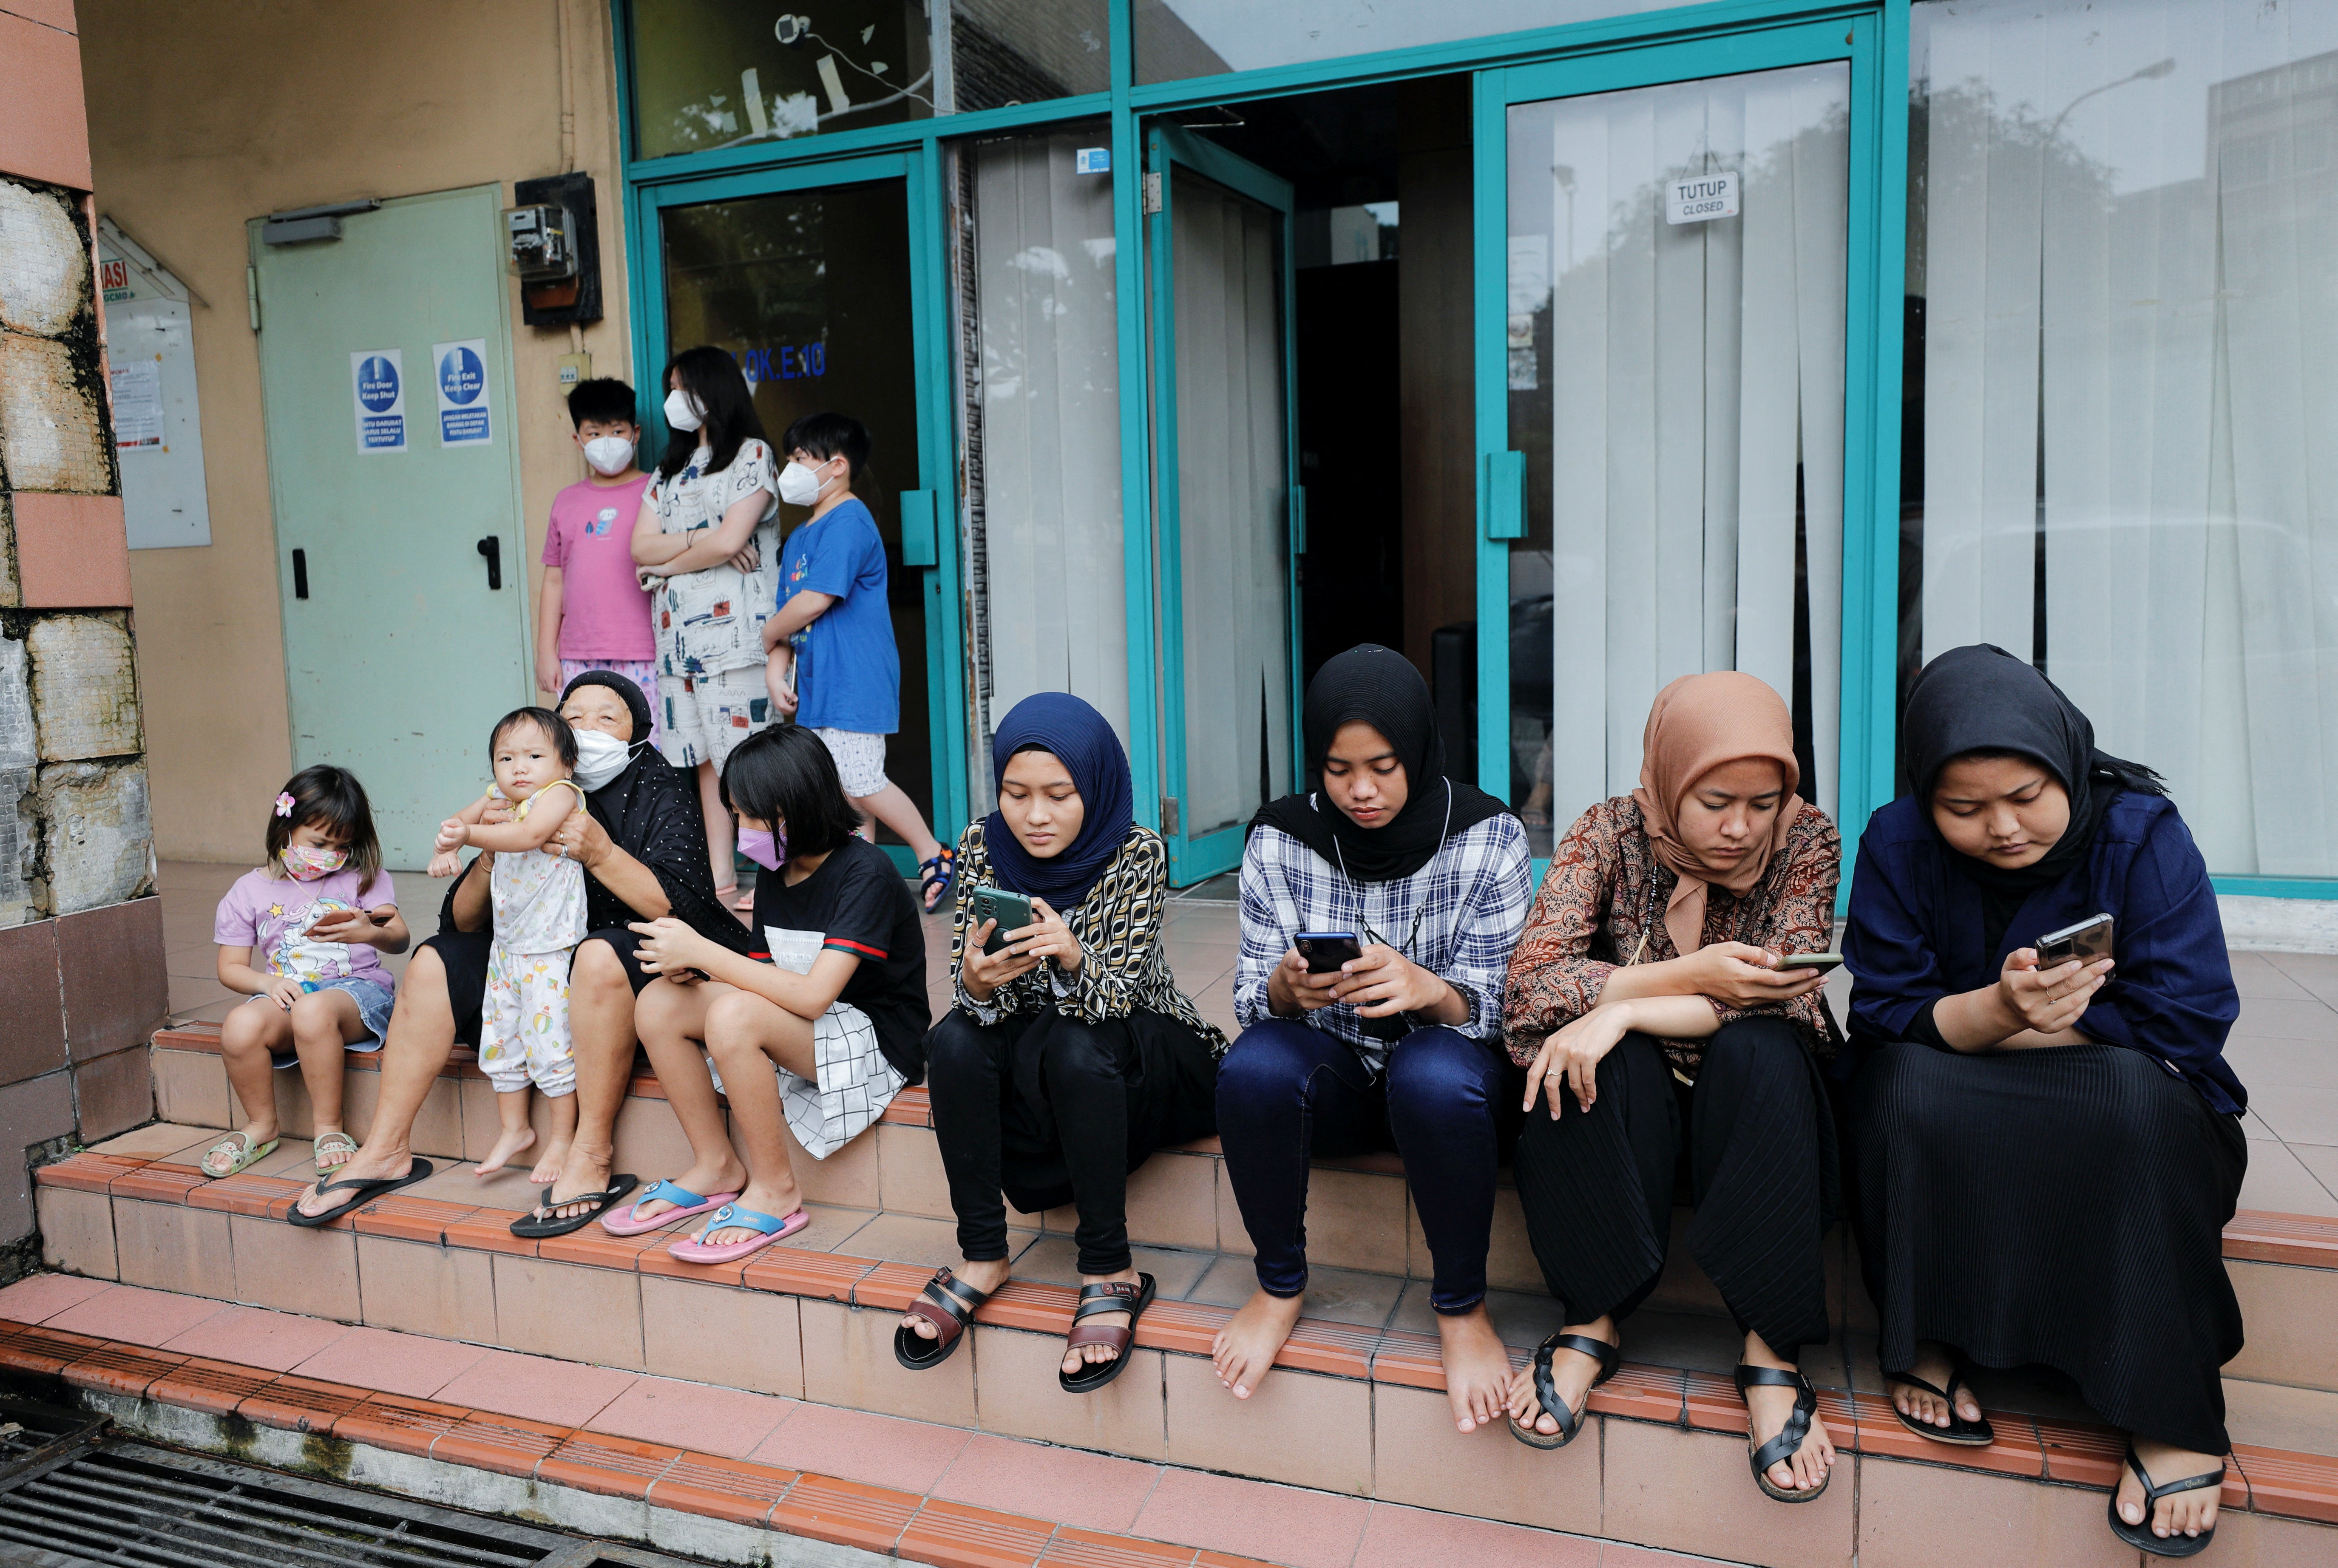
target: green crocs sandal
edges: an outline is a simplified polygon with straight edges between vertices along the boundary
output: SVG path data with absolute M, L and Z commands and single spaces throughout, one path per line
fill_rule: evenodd
M 237 1132 L 227 1135 L 207 1151 L 199 1166 L 201 1174 L 211 1180 L 222 1180 L 242 1172 L 274 1152 L 280 1142 L 275 1139 L 255 1146 L 247 1133 Z M 228 1169 L 214 1169 L 214 1157 L 226 1155 L 231 1162 Z

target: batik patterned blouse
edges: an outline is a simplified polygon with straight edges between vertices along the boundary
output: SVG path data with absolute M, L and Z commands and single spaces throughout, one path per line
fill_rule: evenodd
M 730 509 L 759 490 L 766 493 L 765 511 L 748 540 L 759 557 L 755 572 L 742 572 L 727 562 L 671 577 L 652 566 L 639 574 L 653 594 L 653 628 L 661 675 L 680 678 L 763 665 L 767 656 L 761 642 L 761 626 L 779 608 L 780 542 L 775 457 L 767 443 L 748 438 L 724 470 L 703 472 L 712 449 L 703 446 L 672 480 L 654 474 L 643 495 L 665 534 L 686 535 L 719 527 Z
M 1085 1022 L 1100 1023 L 1142 1010 L 1175 1019 L 1203 1038 L 1213 1055 L 1223 1055 L 1229 1044 L 1221 1030 L 1202 1019 L 1191 1000 L 1176 989 L 1161 938 L 1167 893 L 1165 847 L 1156 832 L 1133 825 L 1119 851 L 1075 911 L 1058 911 L 1083 950 L 1077 974 L 1067 976 L 1051 961 L 995 991 L 987 1002 L 976 999 L 966 988 L 962 959 L 969 932 L 977 926 L 970 913 L 976 889 L 1002 887 L 987 853 L 984 819 L 967 827 L 958 846 L 951 961 L 956 1006 L 981 1024 L 996 1024 L 1008 1014 L 1036 1014 L 1050 1007 Z
M 1679 877 L 1656 860 L 1636 800 L 1625 794 L 1594 805 L 1580 817 L 1557 848 L 1508 970 L 1503 1024 L 1512 1059 L 1530 1064 L 1547 1036 L 1596 1006 L 1609 974 L 1631 962 L 1652 963 L 1680 957 L 1662 916 Z M 1703 942 L 1735 941 L 1787 954 L 1824 951 L 1830 940 L 1840 868 L 1840 837 L 1832 820 L 1806 801 L 1762 880 L 1741 896 L 1715 885 L 1708 893 Z M 1722 1024 L 1750 1014 L 1783 1014 L 1803 1027 L 1821 1054 L 1832 1054 L 1838 1039 L 1820 991 L 1790 1001 L 1740 1008 L 1712 1002 Z M 1665 1039 L 1661 1044 L 1674 1069 L 1693 1080 L 1702 1055 L 1703 1041 Z

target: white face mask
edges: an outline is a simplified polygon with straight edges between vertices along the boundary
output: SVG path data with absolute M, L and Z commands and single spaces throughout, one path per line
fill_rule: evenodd
M 577 760 L 572 775 L 578 786 L 589 793 L 606 785 L 626 768 L 634 748 L 603 730 L 579 728 L 575 733 Z
M 702 422 L 702 415 L 695 401 L 683 390 L 677 387 L 669 392 L 663 406 L 665 421 L 671 428 L 684 432 L 693 432 L 699 429 Z
M 614 436 L 603 436 L 585 442 L 583 449 L 589 465 L 597 472 L 604 475 L 613 475 L 622 473 L 632 463 L 635 448 L 634 442 Z
M 778 478 L 778 493 L 781 500 L 791 505 L 809 506 L 816 503 L 825 487 L 815 470 L 790 461 Z

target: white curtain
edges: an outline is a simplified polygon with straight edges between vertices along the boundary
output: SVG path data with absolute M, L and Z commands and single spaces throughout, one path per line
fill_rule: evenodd
M 2338 875 L 2338 6 L 2263 5 L 2253 0 L 1964 0 L 1916 7 L 1918 100 L 1924 158 L 1920 289 L 1926 297 L 1923 653 L 1986 640 L 2038 662 L 2095 721 L 2100 745 L 2162 770 L 2214 870 L 2237 874 Z M 2036 646 L 2038 533 L 2044 530 L 2043 648 Z
M 988 682 L 975 775 L 987 784 L 987 733 L 1017 701 L 1038 691 L 1067 691 L 1090 701 L 1128 740 L 1128 704 L 1110 175 L 1076 172 L 1075 152 L 1095 137 L 1066 134 L 982 144 L 974 149 L 974 255 L 979 363 L 979 457 L 983 600 L 974 620 L 987 636 Z
M 1553 183 L 1549 236 L 1511 238 L 1552 259 L 1553 567 L 1556 689 L 1551 766 L 1554 823 L 1637 782 L 1645 720 L 1655 692 L 1679 674 L 1734 667 L 1758 675 L 1791 701 L 1794 688 L 1797 507 L 1805 536 L 1815 776 L 1803 789 L 1832 813 L 1838 770 L 1848 71 L 1828 64 L 1525 105 L 1511 111 L 1511 157 L 1520 170 L 1547 158 Z M 1663 189 L 1675 176 L 1725 171 L 1739 174 L 1741 216 L 1671 224 Z
M 1177 387 L 1176 471 L 1185 732 L 1184 829 L 1189 838 L 1246 820 L 1268 793 L 1286 789 L 1292 776 L 1283 345 L 1277 250 L 1281 216 L 1208 181 L 1179 173 L 1171 206 Z

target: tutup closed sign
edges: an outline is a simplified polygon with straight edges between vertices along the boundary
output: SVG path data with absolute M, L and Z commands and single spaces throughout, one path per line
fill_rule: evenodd
M 1735 172 L 1719 171 L 1673 179 L 1666 184 L 1666 217 L 1669 224 L 1678 225 L 1737 216 L 1740 211 L 1740 175 Z

